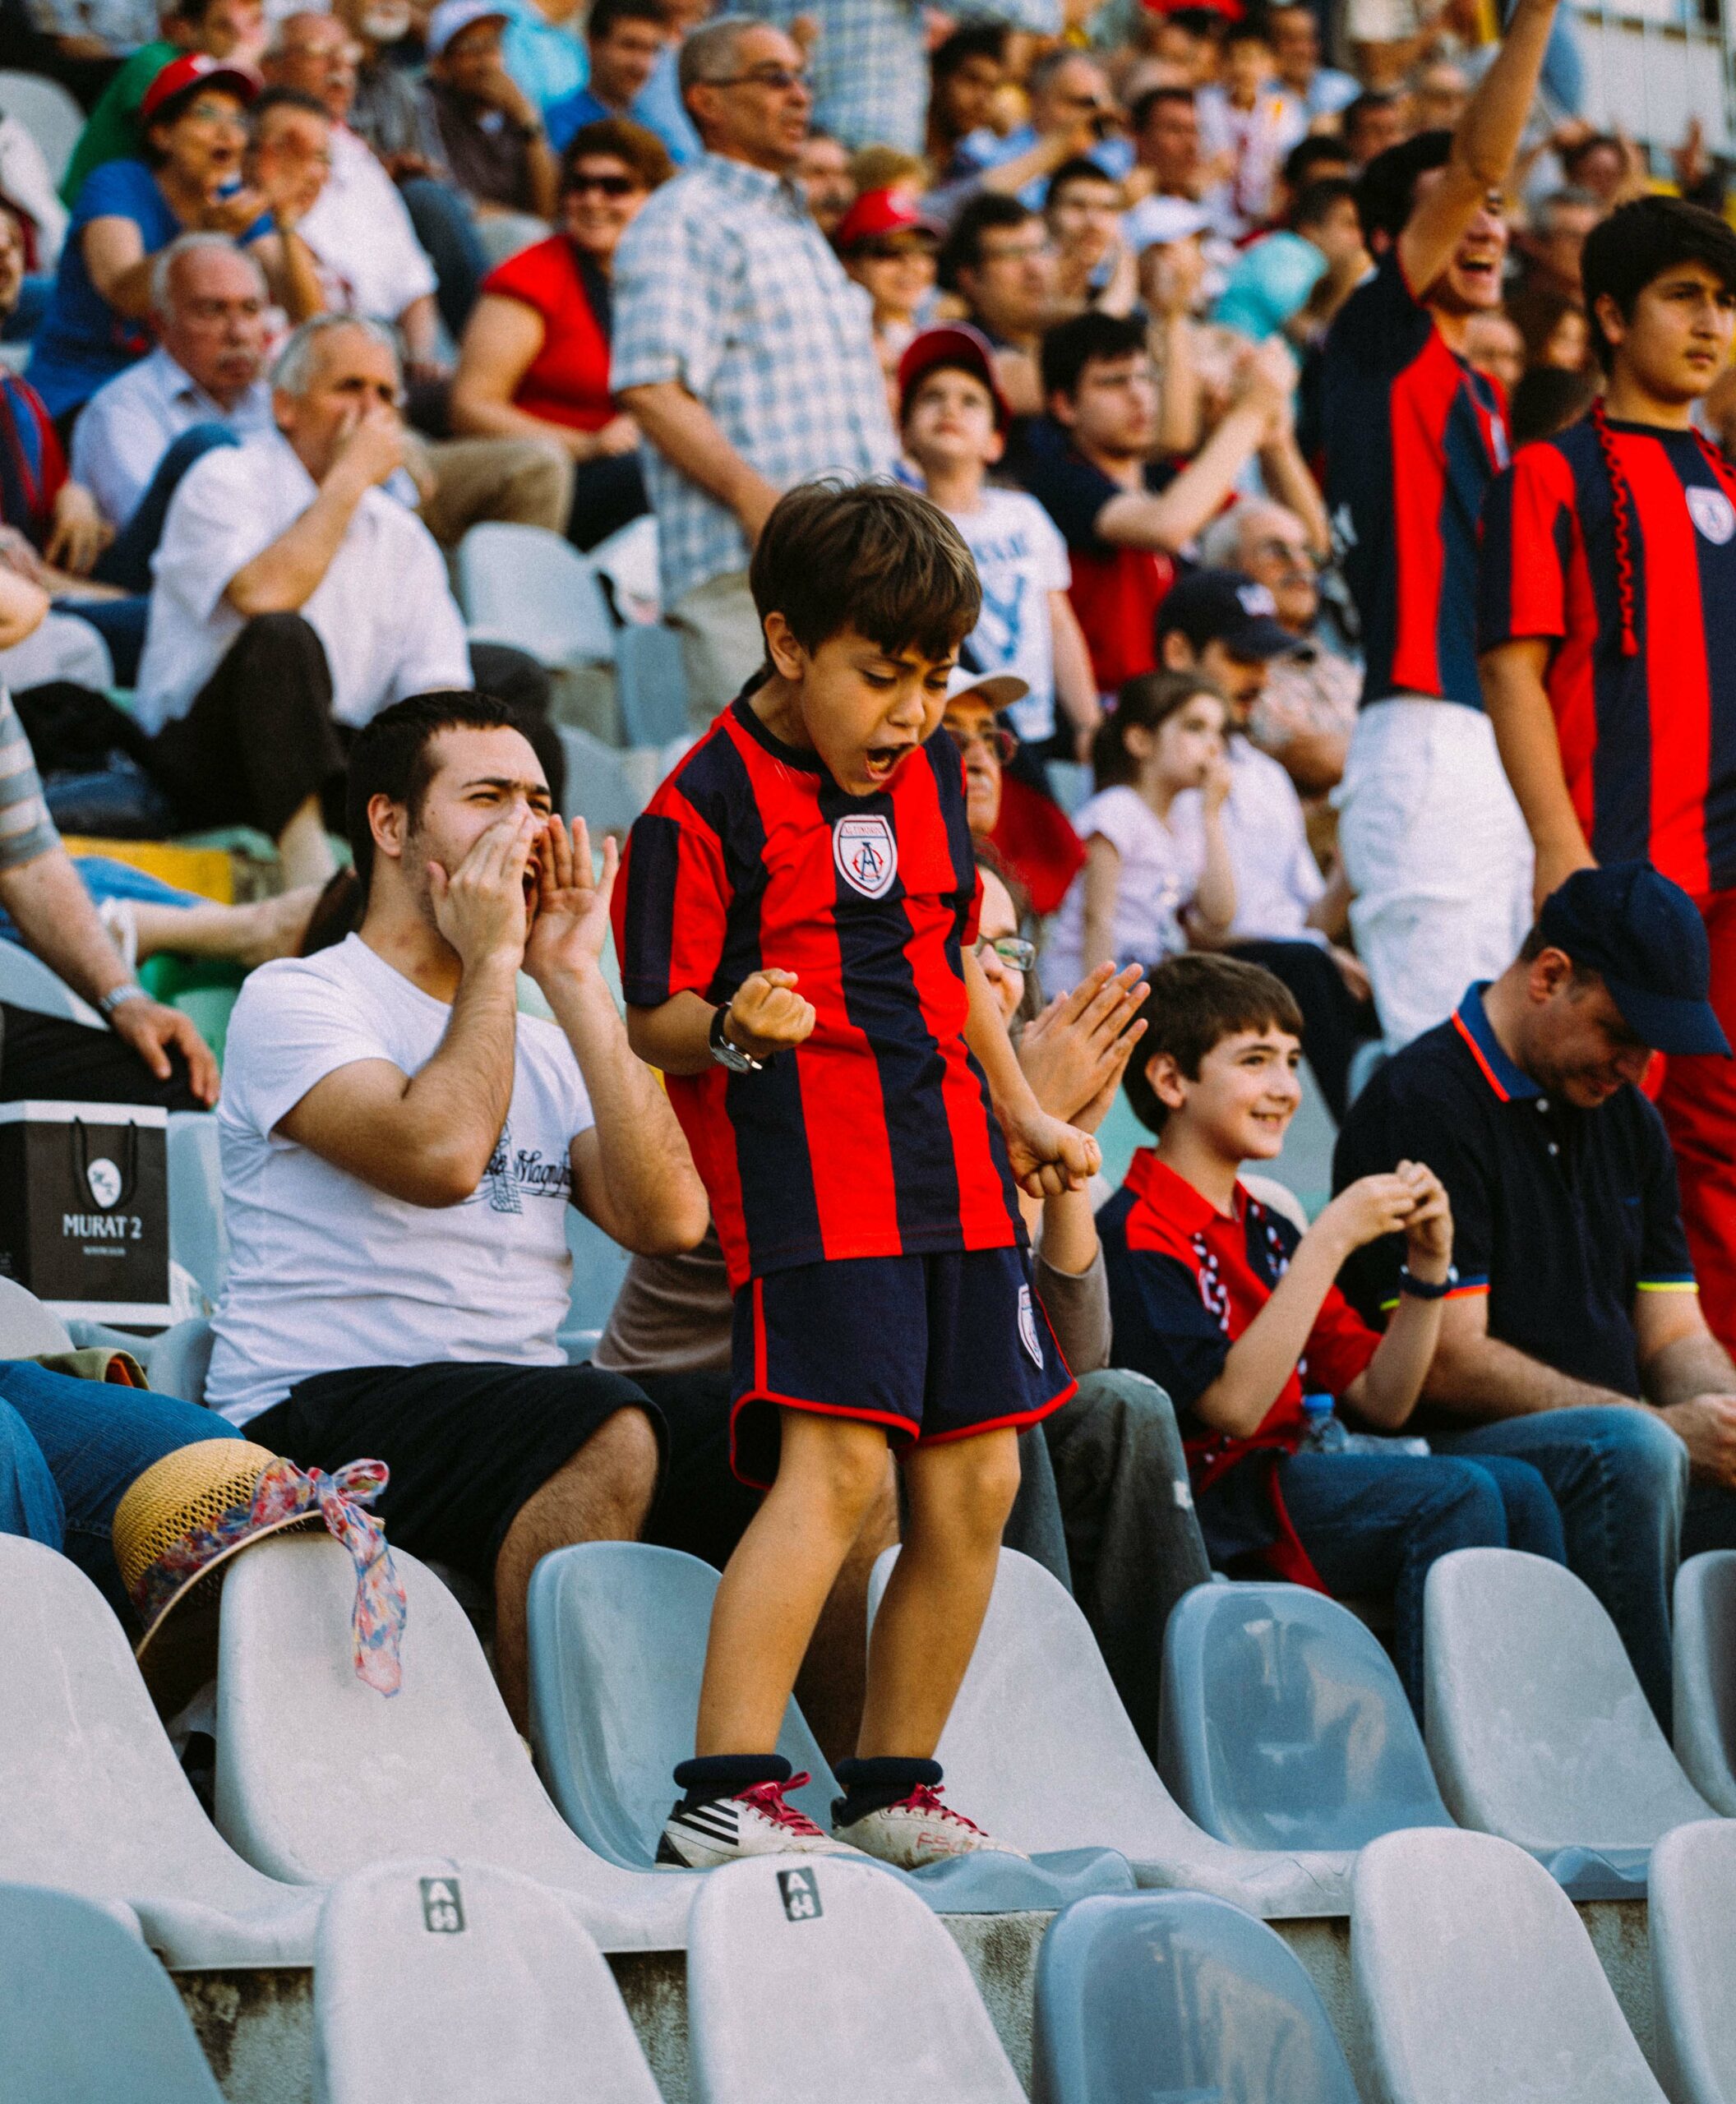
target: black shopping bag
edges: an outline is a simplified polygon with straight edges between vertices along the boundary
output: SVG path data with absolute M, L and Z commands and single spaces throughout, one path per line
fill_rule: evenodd
M 18 1280 L 64 1319 L 84 1318 L 139 1327 L 166 1327 L 172 1319 L 169 1296 L 169 1233 L 165 1110 L 158 1106 L 30 1100 L 0 1104 L 0 1273 Z

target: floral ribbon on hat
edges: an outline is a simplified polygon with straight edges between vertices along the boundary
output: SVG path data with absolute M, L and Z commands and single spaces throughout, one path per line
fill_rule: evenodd
M 374 1460 L 355 1460 L 329 1475 L 316 1468 L 304 1472 L 287 1459 L 278 1458 L 261 1471 L 246 1525 L 251 1529 L 270 1526 L 317 1508 L 329 1532 L 350 1553 L 358 1580 L 352 1614 L 354 1665 L 358 1678 L 385 1696 L 395 1695 L 401 1686 L 400 1640 L 407 1617 L 407 1600 L 379 1519 L 360 1507 L 372 1502 L 390 1480 L 387 1465 Z

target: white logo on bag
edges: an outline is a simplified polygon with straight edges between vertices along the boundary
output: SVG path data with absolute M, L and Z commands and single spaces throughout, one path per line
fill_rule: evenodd
M 833 826 L 834 865 L 847 884 L 864 897 L 877 900 L 889 891 L 897 874 L 898 861 L 896 842 L 887 819 L 877 814 L 842 818 Z
M 1701 536 L 1717 547 L 1727 544 L 1736 533 L 1736 509 L 1721 490 L 1697 485 L 1686 489 L 1687 503 L 1693 524 Z
M 92 1197 L 97 1205 L 107 1211 L 117 1203 L 122 1193 L 122 1177 L 116 1165 L 108 1158 L 98 1157 L 89 1163 L 85 1170 L 85 1177 Z
M 1043 1356 L 1037 1330 L 1032 1294 L 1028 1285 L 1020 1285 L 1018 1308 L 1018 1326 L 1021 1343 L 1039 1370 L 1043 1369 Z

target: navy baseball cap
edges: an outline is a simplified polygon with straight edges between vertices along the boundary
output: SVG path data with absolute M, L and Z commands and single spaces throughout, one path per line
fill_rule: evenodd
M 1203 568 L 1194 570 L 1179 579 L 1160 604 L 1155 621 L 1157 639 L 1173 630 L 1183 634 L 1197 653 L 1215 639 L 1233 656 L 1245 660 L 1267 660 L 1296 650 L 1300 639 L 1281 625 L 1271 589 L 1236 570 Z
M 1709 941 L 1701 915 L 1688 893 L 1646 863 L 1631 861 L 1577 870 L 1546 899 L 1537 918 L 1537 931 L 1545 943 L 1564 952 L 1577 966 L 1600 973 L 1624 1021 L 1648 1047 L 1667 1054 L 1732 1056 L 1730 1045 L 1708 999 L 1711 967 Z

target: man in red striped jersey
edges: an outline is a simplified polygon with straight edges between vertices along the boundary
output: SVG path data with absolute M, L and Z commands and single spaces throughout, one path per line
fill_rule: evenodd
M 1574 870 L 1597 862 L 1645 859 L 1693 896 L 1706 923 L 1712 956 L 1711 1001 L 1728 1035 L 1736 1031 L 1736 474 L 1692 425 L 1692 408 L 1729 364 L 1736 330 L 1736 233 L 1713 214 L 1677 199 L 1650 196 L 1623 207 L 1587 238 L 1583 264 L 1586 309 L 1606 387 L 1587 418 L 1524 450 L 1493 488 L 1485 507 L 1480 582 L 1481 670 L 1489 717 L 1535 846 L 1540 900 Z M 1709 1322 L 1727 1346 L 1736 1343 L 1736 1068 L 1726 1057 L 1670 1057 L 1659 1100 L 1678 1160 L 1685 1224 Z
M 1096 1142 L 1039 1109 L 974 953 L 979 896 L 957 746 L 935 737 L 958 648 L 978 620 L 981 593 L 969 551 L 944 512 L 904 489 L 815 484 L 787 494 L 769 517 L 750 572 L 769 662 L 659 790 L 634 828 L 615 912 L 630 1040 L 662 1070 L 709 1193 L 734 1294 L 732 1456 L 737 1474 L 772 1488 L 727 1566 L 713 1617 L 694 1759 L 675 1771 L 684 1795 L 664 1827 L 663 1858 L 701 1868 L 752 1853 L 862 1850 L 908 1868 L 996 1843 L 939 1800 L 934 1750 L 975 1645 L 1018 1474 L 1015 1433 L 1060 1407 L 1074 1387 L 1034 1291 L 1014 1180 L 1037 1195 L 1081 1188 L 1099 1161 Z M 888 1442 L 901 1456 L 910 1511 L 900 1559 L 876 1621 L 857 1759 L 841 1762 L 833 1840 L 783 1798 L 791 1770 L 775 1751 L 790 1692 L 820 1608 L 884 1480 Z

